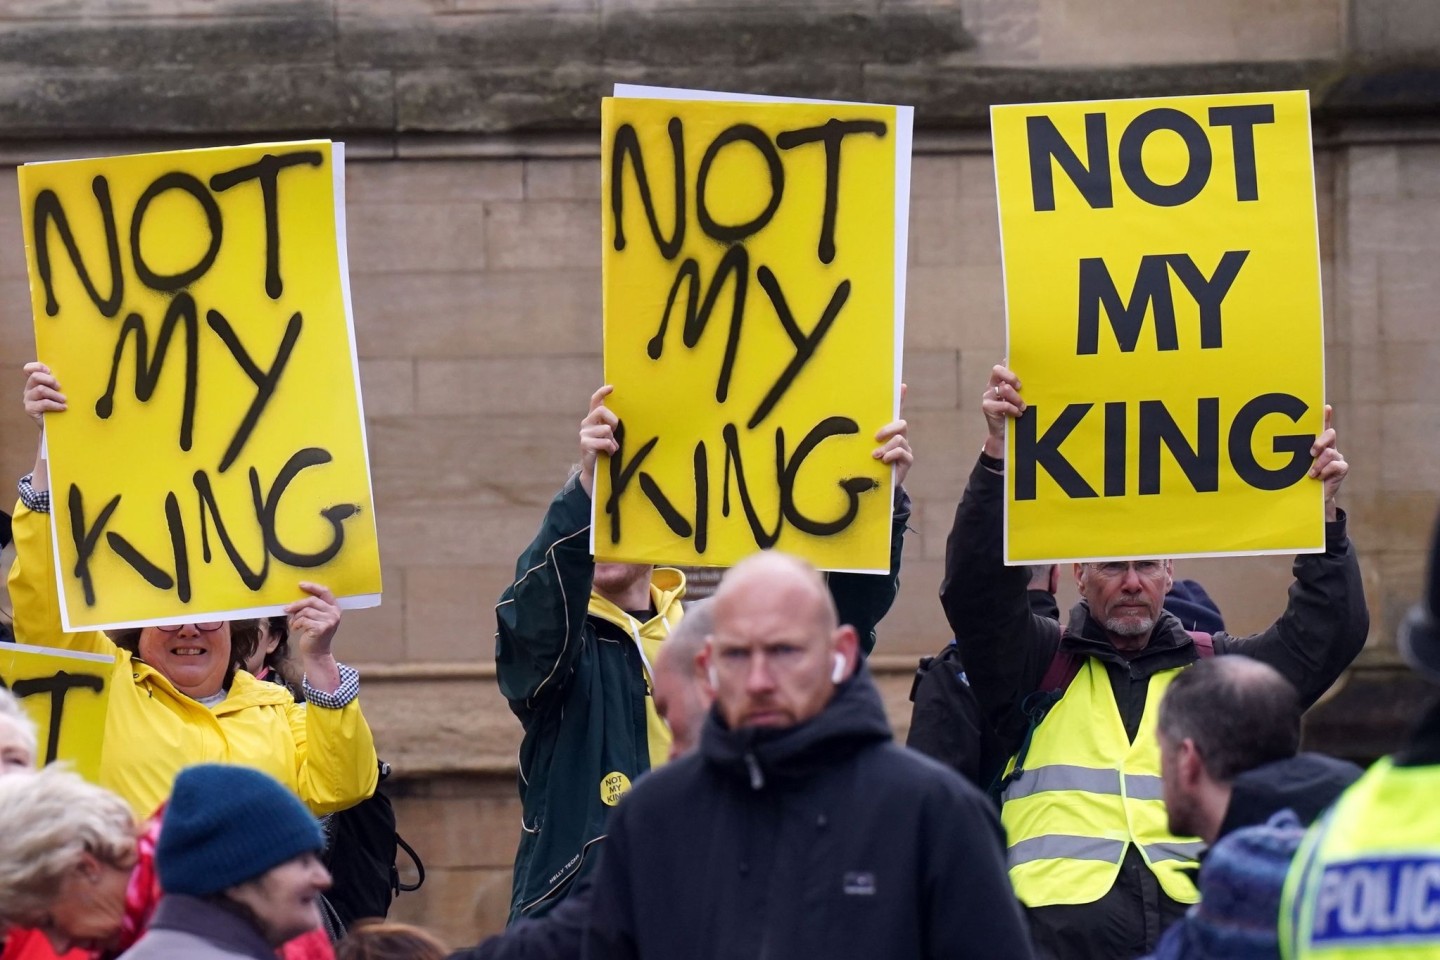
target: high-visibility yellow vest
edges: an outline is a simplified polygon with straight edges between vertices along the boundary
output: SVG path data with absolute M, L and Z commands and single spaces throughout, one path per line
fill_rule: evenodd
M 1112 888 L 1129 844 L 1134 844 L 1168 896 L 1180 903 L 1198 902 L 1198 891 L 1184 869 L 1193 867 L 1204 841 L 1170 834 L 1161 789 L 1161 767 L 1155 721 L 1164 690 L 1182 667 L 1159 672 L 1150 678 L 1146 704 L 1133 744 L 1128 736 L 1103 663 L 1089 657 L 1061 698 L 1035 730 L 1020 775 L 1008 783 L 1002 795 L 1002 822 L 1007 832 L 1009 873 L 1017 897 L 1029 907 L 1095 902 Z
M 1289 960 L 1360 960 L 1440 958 L 1440 816 L 1436 806 L 1440 791 L 1440 766 L 1396 767 L 1386 758 L 1373 765 L 1306 834 L 1288 874 L 1280 918 L 1281 954 Z

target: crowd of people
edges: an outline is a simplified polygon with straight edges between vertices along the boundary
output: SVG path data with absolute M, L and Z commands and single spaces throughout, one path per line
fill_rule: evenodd
M 452 953 L 453 960 L 758 957 L 1241 958 L 1381 955 L 1440 956 L 1439 863 L 1425 801 L 1440 758 L 1440 711 L 1426 718 L 1409 748 L 1370 769 L 1300 750 L 1301 717 L 1361 651 L 1370 628 L 1360 571 L 1337 498 L 1348 469 L 1330 425 L 1312 441 L 1309 480 L 1324 489 L 1325 551 L 1297 557 L 1284 614 L 1259 634 L 1231 634 L 1204 589 L 1178 580 L 1168 558 L 1078 563 L 1072 571 L 1080 602 L 1063 614 L 1055 600 L 1061 568 L 1006 566 L 1002 555 L 1006 428 L 1027 410 L 1018 376 L 995 366 L 981 403 L 988 436 L 957 507 L 938 593 L 954 639 L 917 677 L 910 744 L 896 744 L 867 661 L 897 591 L 910 503 L 902 485 L 914 460 L 905 420 L 875 426 L 874 459 L 894 469 L 889 574 L 820 573 L 799 558 L 763 550 L 727 570 L 713 599 L 689 603 L 679 569 L 594 561 L 588 543 L 595 468 L 617 449 L 608 385 L 595 393 L 580 429 L 580 465 L 552 501 L 497 608 L 497 683 L 523 730 L 518 783 L 523 810 L 507 931 Z M 301 582 L 285 616 L 260 621 L 166 624 L 112 633 L 65 633 L 60 627 L 44 450 L 21 483 L 10 585 L 16 638 L 23 643 L 114 655 L 103 759 L 94 785 L 57 765 L 37 770 L 35 731 L 12 697 L 0 690 L 0 958 L 442 958 L 448 949 L 425 931 L 397 924 L 336 921 L 323 819 L 372 798 L 381 766 L 359 702 L 359 675 L 332 655 L 341 611 L 325 586 Z M 40 422 L 67 409 L 60 380 L 39 363 L 26 366 L 25 409 Z M 1408 624 L 1404 649 L 1440 680 L 1440 644 L 1432 605 Z

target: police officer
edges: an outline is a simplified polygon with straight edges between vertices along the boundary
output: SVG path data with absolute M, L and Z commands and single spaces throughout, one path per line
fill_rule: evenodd
M 1280 920 L 1282 953 L 1288 960 L 1370 958 L 1440 958 L 1440 817 L 1435 816 L 1435 798 L 1440 795 L 1440 700 L 1431 706 L 1404 750 L 1375 764 L 1306 835 L 1288 875 Z M 1415 607 L 1400 630 L 1399 646 L 1412 666 L 1431 680 L 1440 682 L 1440 530 L 1438 526 L 1432 549 L 1430 585 L 1426 602 Z

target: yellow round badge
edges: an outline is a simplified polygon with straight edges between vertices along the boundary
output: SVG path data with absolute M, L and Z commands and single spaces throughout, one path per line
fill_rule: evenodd
M 600 794 L 603 803 L 610 806 L 617 805 L 624 794 L 631 789 L 631 780 L 621 772 L 616 771 L 605 775 L 600 782 Z

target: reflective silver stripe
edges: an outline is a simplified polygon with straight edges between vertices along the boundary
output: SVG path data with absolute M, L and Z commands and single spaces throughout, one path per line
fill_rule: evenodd
M 1203 841 L 1190 841 L 1188 842 L 1165 842 L 1148 845 L 1143 848 L 1148 859 L 1152 863 L 1171 860 L 1186 861 L 1196 860 L 1207 844 Z
M 1127 841 L 1054 834 L 1023 840 L 1011 845 L 1007 852 L 1008 867 L 1012 868 L 1032 861 L 1054 859 L 1091 860 L 1119 863 L 1124 853 Z
M 1126 774 L 1125 779 L 1126 794 L 1130 799 L 1141 800 L 1163 800 L 1162 781 L 1160 776 L 1138 774 Z
M 1041 792 L 1063 790 L 1072 790 L 1098 794 L 1120 795 L 1120 781 L 1118 772 L 1113 769 L 1088 768 L 1074 765 L 1054 764 L 1026 770 L 1006 788 L 1001 799 L 1006 802 L 1030 796 Z

